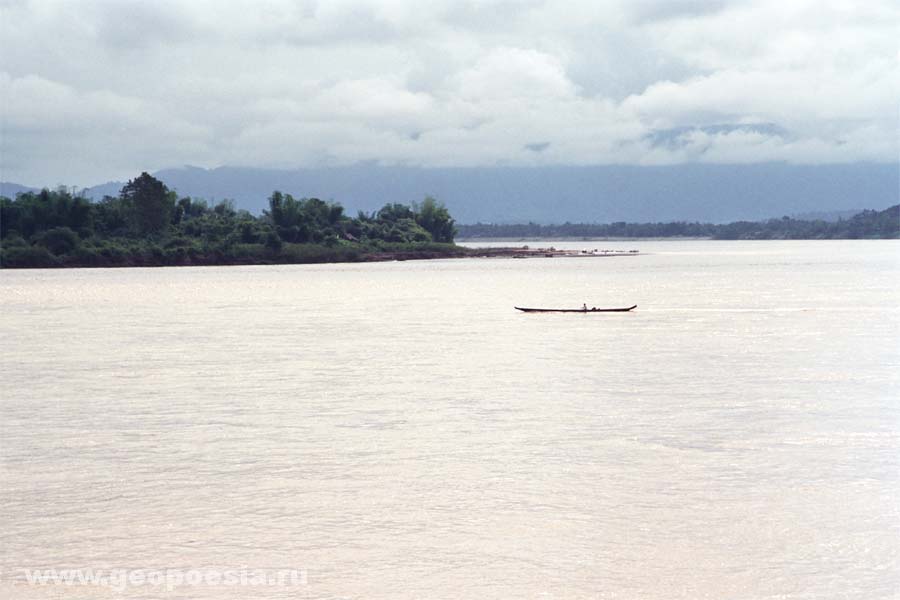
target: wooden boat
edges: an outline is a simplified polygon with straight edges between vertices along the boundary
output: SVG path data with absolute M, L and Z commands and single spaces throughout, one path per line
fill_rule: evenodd
M 610 312 L 628 312 L 636 308 L 637 304 L 626 308 L 598 308 L 594 307 L 590 308 L 566 309 L 533 308 L 513 307 L 517 310 L 524 312 L 538 312 L 561 313 L 587 313 Z

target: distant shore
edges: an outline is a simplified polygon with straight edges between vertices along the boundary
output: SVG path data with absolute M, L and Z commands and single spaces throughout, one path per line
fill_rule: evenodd
M 46 253 L 22 256 L 16 263 L 8 260 L 1 266 L 6 269 L 124 268 L 179 267 L 204 266 L 235 266 L 350 263 L 404 261 L 464 258 L 561 258 L 635 256 L 639 255 L 638 250 L 620 251 L 605 250 L 601 251 L 562 250 L 551 247 L 512 246 L 476 248 L 447 244 L 429 244 L 419 248 L 398 248 L 380 251 L 360 252 L 349 252 L 344 249 L 330 249 L 318 245 L 287 245 L 277 253 L 259 251 L 246 253 L 238 252 L 231 254 L 212 253 L 186 254 L 173 257 L 149 253 L 122 254 L 113 256 L 100 255 L 53 257 Z
M 845 220 L 830 221 L 793 218 L 787 216 L 760 221 L 739 221 L 720 224 L 692 222 L 657 222 L 635 223 L 619 222 L 603 224 L 589 223 L 572 223 L 541 225 L 536 223 L 518 224 L 500 224 L 482 223 L 458 225 L 456 239 L 468 243 L 486 242 L 530 241 L 545 242 L 553 240 L 566 241 L 632 241 L 695 240 L 714 239 L 718 240 L 839 239 L 900 239 L 900 205 L 895 205 L 883 210 L 864 210 Z
M 615 236 L 603 237 L 559 236 L 552 237 L 481 237 L 457 238 L 455 242 L 465 244 L 490 243 L 522 243 L 526 244 L 535 243 L 574 242 L 630 242 L 653 241 L 691 241 L 710 240 L 714 238 L 707 236 L 658 237 L 619 237 Z

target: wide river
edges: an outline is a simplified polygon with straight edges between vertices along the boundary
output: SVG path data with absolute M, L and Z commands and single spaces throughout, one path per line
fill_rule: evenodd
M 900 595 L 900 245 L 895 241 L 754 242 L 646 242 L 554 243 L 555 247 L 639 248 L 641 255 L 609 258 L 469 259 L 362 264 L 189 268 L 0 271 L 0 598 L 334 598 L 887 599 Z M 212 577 L 166 587 L 136 578 L 126 586 L 28 582 L 35 569 L 110 569 L 213 572 L 299 570 L 303 576 L 283 585 L 227 585 Z M 522 314 L 512 306 L 576 307 L 639 305 L 631 314 Z

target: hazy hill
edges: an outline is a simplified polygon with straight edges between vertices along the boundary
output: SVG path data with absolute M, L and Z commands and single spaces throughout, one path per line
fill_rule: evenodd
M 0 195 L 12 199 L 14 199 L 18 193 L 33 192 L 39 191 L 38 189 L 14 183 L 0 181 Z
M 685 165 L 652 167 L 618 166 L 503 168 L 438 168 L 382 167 L 366 164 L 345 167 L 287 170 L 227 167 L 208 169 L 189 167 L 158 171 L 155 175 L 180 194 L 212 200 L 235 199 L 237 206 L 257 213 L 265 207 L 267 197 L 276 189 L 301 197 L 317 197 L 342 203 L 351 215 L 358 210 L 374 211 L 388 202 L 411 203 L 431 194 L 445 203 L 458 223 L 531 221 L 539 223 L 598 222 L 700 221 L 718 223 L 740 220 L 756 220 L 785 215 L 855 210 L 860 207 L 883 209 L 899 202 L 900 164 L 863 164 L 803 166 L 774 163 L 752 165 Z M 113 182 L 89 189 L 91 197 L 117 194 L 123 182 Z
M 849 210 L 825 211 L 816 211 L 790 215 L 793 219 L 810 221 L 819 220 L 829 222 L 836 222 L 842 220 L 847 220 L 864 211 L 866 209 L 847 209 Z

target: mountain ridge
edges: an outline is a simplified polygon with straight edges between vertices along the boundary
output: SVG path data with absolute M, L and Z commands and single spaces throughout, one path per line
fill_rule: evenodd
M 388 202 L 411 203 L 430 195 L 444 202 L 458 223 L 517 223 L 702 221 L 716 223 L 761 219 L 793 214 L 856 211 L 861 206 L 879 210 L 900 202 L 900 164 L 862 163 L 839 165 L 790 165 L 781 162 L 743 165 L 599 166 L 432 168 L 379 166 L 371 164 L 286 170 L 228 166 L 209 169 L 190 166 L 157 171 L 153 175 L 180 194 L 215 201 L 232 199 L 237 207 L 258 213 L 266 208 L 268 196 L 276 189 L 299 197 L 316 197 L 341 203 L 350 212 L 373 212 Z M 109 182 L 85 189 L 85 195 L 94 199 L 117 194 L 125 182 Z

